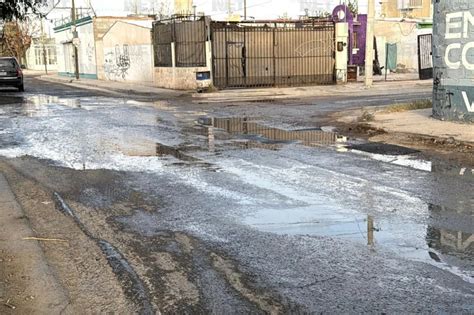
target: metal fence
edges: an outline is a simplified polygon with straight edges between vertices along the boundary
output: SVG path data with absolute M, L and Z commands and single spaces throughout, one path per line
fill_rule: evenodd
M 173 63 L 172 60 L 172 51 L 173 33 L 172 24 L 162 24 L 158 22 L 153 25 L 153 37 L 154 55 L 154 59 L 155 67 L 171 67 Z
M 176 67 L 202 67 L 206 66 L 206 42 L 208 39 L 208 30 L 209 22 L 205 17 L 198 20 L 184 20 L 176 19 L 156 22 L 153 27 L 153 38 L 155 62 L 155 67 L 171 67 L 173 64 L 172 46 L 174 42 L 175 50 L 175 63 Z
M 276 23 L 266 23 L 262 25 L 218 23 L 212 23 L 213 73 L 214 83 L 218 88 L 235 87 L 282 86 L 287 85 L 322 84 L 333 84 L 335 80 L 335 28 L 333 22 L 321 22 L 309 24 L 311 25 L 293 24 L 282 26 Z
M 420 80 L 428 80 L 433 78 L 432 43 L 432 34 L 427 34 L 423 35 L 418 35 L 418 56 L 419 72 L 419 76 Z

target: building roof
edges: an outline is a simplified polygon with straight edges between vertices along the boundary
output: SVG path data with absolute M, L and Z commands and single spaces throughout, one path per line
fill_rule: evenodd
M 152 26 L 152 24 L 150 23 L 150 26 L 146 26 L 137 24 L 132 22 L 120 20 L 119 20 L 114 23 L 110 27 L 104 34 L 102 37 L 106 37 L 109 32 L 118 24 L 120 23 L 129 25 L 130 26 L 139 27 L 147 30 L 151 30 Z M 150 22 L 152 22 L 154 21 L 150 20 Z

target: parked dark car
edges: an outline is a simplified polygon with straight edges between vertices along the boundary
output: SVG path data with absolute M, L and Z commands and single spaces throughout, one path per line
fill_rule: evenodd
M 15 57 L 0 57 L 0 86 L 9 86 L 18 88 L 19 91 L 23 92 L 24 90 L 23 73 L 21 68 Z

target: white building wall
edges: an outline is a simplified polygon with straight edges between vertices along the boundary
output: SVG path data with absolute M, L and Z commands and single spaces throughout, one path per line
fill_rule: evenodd
M 78 47 L 79 71 L 81 77 L 88 78 L 97 79 L 97 70 L 93 23 L 91 21 L 86 24 L 77 26 L 78 38 L 80 39 L 80 43 Z M 58 62 L 58 72 L 60 75 L 71 76 L 75 74 L 74 49 L 71 42 L 73 37 L 72 32 L 70 27 L 65 29 L 57 30 L 54 36 L 57 44 Z
M 154 68 L 152 60 L 152 45 L 129 45 L 122 43 L 118 43 L 113 47 L 104 47 L 104 54 L 105 58 L 104 63 L 105 80 L 115 81 L 132 82 L 153 82 L 153 70 Z
M 144 27 L 130 21 L 117 21 L 107 32 L 102 38 L 103 55 L 102 60 L 98 60 L 101 74 L 100 79 L 115 81 L 153 83 L 153 72 L 154 68 L 153 59 L 153 52 L 151 40 L 151 27 Z M 146 22 L 152 23 L 150 21 L 141 21 Z
M 54 34 L 55 42 L 56 42 L 57 62 L 57 69 L 59 74 L 65 74 L 70 71 L 69 67 L 69 63 L 67 59 L 66 61 L 66 56 L 69 56 L 69 58 L 72 58 L 67 46 L 70 46 L 63 43 L 69 40 L 67 32 L 63 31 L 65 32 L 59 32 Z
M 42 44 L 33 44 L 28 50 L 26 54 L 27 62 L 27 66 L 29 70 L 43 71 L 45 70 L 44 59 L 44 50 Z M 45 48 L 47 57 L 46 59 L 48 71 L 52 71 L 53 72 L 57 71 L 57 60 L 56 45 L 49 43 L 45 44 Z

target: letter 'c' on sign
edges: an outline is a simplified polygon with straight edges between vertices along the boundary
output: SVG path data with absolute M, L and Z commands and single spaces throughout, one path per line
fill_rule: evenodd
M 474 63 L 469 63 L 467 59 L 467 55 L 470 49 L 474 48 L 474 42 L 470 42 L 464 46 L 462 53 L 462 62 L 466 69 L 470 70 L 474 70 Z M 473 56 L 474 58 L 474 53 Z
M 462 48 L 460 43 L 454 43 L 452 44 L 451 44 L 446 47 L 445 58 L 445 62 L 448 68 L 453 69 L 459 69 L 461 65 L 461 63 L 460 61 L 456 62 L 451 62 L 450 59 L 449 60 L 451 50 L 458 49 Z

